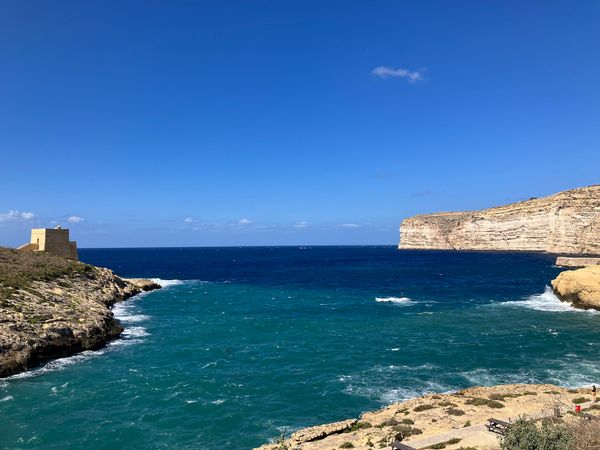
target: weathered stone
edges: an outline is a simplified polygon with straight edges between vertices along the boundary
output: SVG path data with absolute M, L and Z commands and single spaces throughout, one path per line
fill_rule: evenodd
M 564 271 L 557 276 L 551 283 L 555 294 L 561 299 L 565 301 L 571 302 L 574 307 L 585 309 L 600 309 L 600 266 L 592 266 L 580 269 Z
M 566 191 L 547 197 L 529 200 L 479 211 L 441 213 L 415 216 L 404 220 L 400 228 L 400 249 L 433 249 L 541 251 L 552 253 L 577 254 L 600 254 L 600 184 L 588 187 Z
M 162 288 L 159 284 L 149 279 L 137 278 L 122 278 L 122 280 L 126 282 L 131 284 L 137 288 L 143 291 L 149 291 Z
M 357 419 L 350 419 L 342 421 L 323 425 L 306 428 L 296 432 L 291 435 L 291 440 L 296 443 L 300 443 L 313 441 L 321 439 L 333 434 L 341 433 L 349 429 L 357 423 Z
M 596 257 L 558 257 L 555 264 L 560 267 L 584 267 L 589 266 L 600 265 L 600 258 Z
M 49 279 L 40 280 L 33 277 L 21 286 L 0 283 L 0 360 L 0 377 L 8 376 L 28 369 L 54 358 L 68 356 L 81 351 L 96 349 L 119 337 L 123 329 L 109 308 L 116 302 L 124 300 L 143 291 L 161 287 L 148 280 L 131 283 L 123 280 L 107 269 L 89 266 L 76 262 L 70 262 L 74 269 Z M 60 258 L 40 254 L 33 256 L 0 248 L 0 254 L 12 258 L 34 258 L 46 262 L 52 262 L 51 258 Z M 40 265 L 24 265 L 21 269 L 15 264 L 5 264 L 3 269 L 12 268 L 14 272 L 23 271 L 23 276 Z M 6 275 L 0 272 L 6 280 L 9 275 L 14 277 L 14 273 Z

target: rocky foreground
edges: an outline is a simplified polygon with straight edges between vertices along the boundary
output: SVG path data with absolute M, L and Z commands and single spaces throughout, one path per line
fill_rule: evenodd
M 521 416 L 537 419 L 553 415 L 554 410 L 557 406 L 563 415 L 569 416 L 576 404 L 588 402 L 591 398 L 589 389 L 570 390 L 552 385 L 503 385 L 491 387 L 475 387 L 448 394 L 432 394 L 395 404 L 378 411 L 365 413 L 357 418 L 304 429 L 295 432 L 288 439 L 259 447 L 260 450 L 298 449 L 303 450 L 333 450 L 348 448 L 368 450 L 382 448 L 390 448 L 391 441 L 400 441 L 404 444 L 419 449 L 427 448 L 466 449 L 499 449 L 498 435 L 487 431 L 484 425 L 489 417 L 511 422 Z
M 0 378 L 21 372 L 54 358 L 68 356 L 81 351 L 96 349 L 119 336 L 123 329 L 110 310 L 111 306 L 143 291 L 161 288 L 149 280 L 135 279 L 127 280 L 116 276 L 112 271 L 45 253 L 20 252 L 10 249 L 0 248 Z
M 541 251 L 575 255 L 600 254 L 600 184 L 588 187 L 566 191 L 548 197 L 532 199 L 503 206 L 478 211 L 438 213 L 415 216 L 404 220 L 400 227 L 400 249 L 500 250 L 523 251 Z

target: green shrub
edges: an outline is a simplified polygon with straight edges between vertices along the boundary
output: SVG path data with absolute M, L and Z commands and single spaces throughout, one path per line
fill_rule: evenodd
M 343 432 L 348 433 L 363 429 L 371 428 L 372 427 L 371 423 L 367 422 L 358 421 L 353 425 L 349 428 Z
M 466 401 L 465 403 L 470 405 L 479 406 L 486 406 L 492 408 L 503 408 L 505 405 L 499 401 L 492 399 L 488 399 L 479 397 L 475 397 Z
M 578 397 L 576 398 L 575 398 L 571 401 L 575 404 L 578 404 L 585 403 L 590 401 L 590 399 L 583 397 Z
M 341 444 L 340 448 L 354 448 L 354 445 L 350 442 L 347 441 L 342 444 Z
M 441 402 L 440 403 L 439 401 L 438 406 L 445 407 L 449 406 L 451 407 L 455 407 L 458 405 L 454 403 L 446 400 Z
M 405 418 L 407 419 L 403 419 L 402 422 L 403 424 L 412 425 L 414 424 L 414 421 L 411 419 Z
M 450 409 L 446 410 L 447 414 L 455 416 L 460 416 L 465 415 L 465 412 L 463 410 L 455 408 L 448 408 Z
M 572 446 L 573 440 L 573 436 L 569 429 L 562 425 L 554 424 L 550 422 L 544 423 L 540 427 L 534 422 L 520 417 L 505 433 L 500 442 L 501 449 L 506 450 L 569 450 Z
M 382 424 L 377 425 L 378 428 L 381 428 L 385 426 L 395 426 L 399 424 L 399 423 L 396 419 L 392 418 L 390 418 L 381 423 Z
M 421 404 L 423 405 L 419 405 L 413 409 L 413 411 L 418 412 L 420 412 L 432 409 L 436 407 L 436 406 L 429 404 Z

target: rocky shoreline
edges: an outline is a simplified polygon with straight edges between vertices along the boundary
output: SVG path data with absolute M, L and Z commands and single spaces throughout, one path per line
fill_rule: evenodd
M 577 403 L 587 405 L 591 398 L 589 389 L 569 389 L 549 384 L 514 384 L 488 387 L 474 387 L 451 393 L 441 394 L 430 394 L 391 405 L 378 411 L 364 413 L 358 418 L 303 429 L 292 433 L 289 438 L 261 446 L 257 450 L 281 450 L 285 449 L 314 450 L 330 450 L 344 448 L 365 449 L 390 448 L 391 441 L 398 441 L 417 449 L 433 448 L 460 449 L 499 449 L 498 436 L 484 428 L 489 417 L 512 422 L 520 416 L 536 419 L 553 416 L 556 407 L 566 416 L 570 415 Z
M 123 329 L 110 308 L 117 302 L 123 301 L 141 292 L 161 288 L 157 283 L 142 279 L 122 279 L 108 269 L 96 267 L 45 253 L 23 253 L 10 249 L 0 248 L 0 377 L 10 376 L 27 370 L 52 359 L 69 356 L 82 351 L 98 349 L 110 341 L 119 337 Z

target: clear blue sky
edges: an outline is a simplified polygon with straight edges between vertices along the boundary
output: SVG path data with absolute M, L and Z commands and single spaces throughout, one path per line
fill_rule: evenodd
M 67 225 L 81 247 L 302 244 L 396 244 L 400 219 L 418 213 L 482 208 L 600 182 L 600 1 L 151 1 L 5 1 L 0 1 L 0 245 L 16 245 L 27 240 L 31 226 Z

